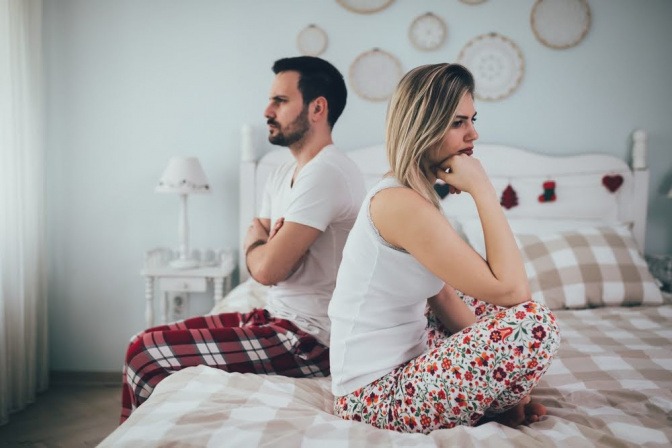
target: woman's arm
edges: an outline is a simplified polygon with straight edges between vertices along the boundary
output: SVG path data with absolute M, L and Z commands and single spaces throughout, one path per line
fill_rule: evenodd
M 407 188 L 394 188 L 382 190 L 372 199 L 370 212 L 374 223 L 383 238 L 391 244 L 406 250 L 421 263 L 446 283 L 467 294 L 493 304 L 503 306 L 512 306 L 530 299 L 529 287 L 521 255 L 493 187 L 478 161 L 466 155 L 453 156 L 443 169 L 450 168 L 451 174 L 438 173 L 439 177 L 459 189 L 472 195 L 476 204 L 484 231 L 487 256 L 485 260 L 460 237 L 440 211 L 414 191 Z
M 446 328 L 453 334 L 454 334 L 475 323 L 477 319 L 475 315 L 456 293 L 454 289 L 446 284 L 437 295 L 427 299 L 432 310 Z

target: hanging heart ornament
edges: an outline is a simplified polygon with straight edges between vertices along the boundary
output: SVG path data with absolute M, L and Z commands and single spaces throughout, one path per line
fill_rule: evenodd
M 434 184 L 434 188 L 437 193 L 441 199 L 444 199 L 449 193 L 449 188 L 450 188 L 448 184 L 438 182 Z
M 612 193 L 616 192 L 620 188 L 623 183 L 624 179 L 621 175 L 605 175 L 602 179 L 602 184 Z

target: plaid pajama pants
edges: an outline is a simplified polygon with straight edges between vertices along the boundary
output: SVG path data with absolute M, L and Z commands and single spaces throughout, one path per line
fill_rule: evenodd
M 292 377 L 329 376 L 329 350 L 311 335 L 301 330 L 288 320 L 271 317 L 266 310 L 256 309 L 248 313 L 227 313 L 192 318 L 148 329 L 134 336 L 129 344 L 123 370 L 121 424 L 125 421 L 133 411 L 148 398 L 158 383 L 172 373 L 191 366 L 205 365 L 231 372 L 267 374 L 274 374 Z
M 376 427 L 403 432 L 418 432 L 427 434 L 436 429 L 451 428 L 457 425 L 474 425 L 484 416 L 502 412 L 514 406 L 530 393 L 548 368 L 553 357 L 559 348 L 560 336 L 553 314 L 544 306 L 531 301 L 509 308 L 498 307 L 458 293 L 476 314 L 479 321 L 452 336 L 431 311 L 427 312 L 428 323 L 427 334 L 428 351 L 369 384 L 345 396 L 334 397 L 334 413 L 344 419 L 362 421 Z

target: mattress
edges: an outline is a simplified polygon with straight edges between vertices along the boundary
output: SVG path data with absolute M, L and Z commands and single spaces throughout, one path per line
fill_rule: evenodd
M 672 447 L 672 304 L 658 306 L 618 307 L 555 311 L 561 329 L 562 341 L 559 353 L 531 397 L 548 407 L 548 415 L 539 422 L 513 429 L 493 422 L 476 427 L 460 427 L 435 431 L 428 435 L 399 433 L 374 428 L 360 422 L 344 421 L 332 414 L 329 378 L 297 379 L 275 376 L 229 373 L 203 366 L 188 368 L 175 373 L 159 384 L 150 398 L 131 415 L 129 419 L 102 442 L 100 447 L 193 446 L 280 447 L 317 446 L 321 448 L 349 446 L 383 447 L 406 446 L 430 447 L 443 446 L 523 447 L 528 446 L 615 447 Z

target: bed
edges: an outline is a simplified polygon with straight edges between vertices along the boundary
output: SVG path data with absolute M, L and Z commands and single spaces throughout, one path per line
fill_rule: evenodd
M 101 447 L 184 446 L 289 446 L 346 446 L 391 447 L 478 446 L 493 447 L 558 446 L 585 447 L 672 446 L 672 302 L 669 294 L 661 293 L 642 256 L 645 238 L 649 175 L 642 158 L 645 150 L 642 133 L 633 138 L 634 169 L 623 160 L 606 154 L 581 154 L 558 157 L 498 144 L 477 144 L 475 151 L 502 196 L 501 201 L 523 253 L 534 299 L 553 308 L 560 325 L 562 344 L 558 355 L 532 396 L 548 408 L 548 416 L 529 426 L 512 429 L 493 422 L 477 427 L 460 427 L 436 431 L 428 435 L 396 433 L 332 416 L 329 378 L 295 379 L 276 376 L 228 373 L 205 367 L 192 367 L 175 373 L 158 385 L 151 397 L 101 443 Z M 244 148 L 241 164 L 240 214 L 241 236 L 255 213 L 265 178 L 273 167 L 291 157 L 286 149 L 273 150 L 257 160 L 250 148 Z M 483 251 L 482 232 L 468 194 L 444 196 L 442 203 L 446 216 L 476 250 Z M 210 312 L 239 311 L 263 305 L 266 288 L 245 277 L 246 269 L 241 265 L 241 283 Z M 386 171 L 386 160 L 382 144 L 346 152 L 360 165 L 369 186 Z

